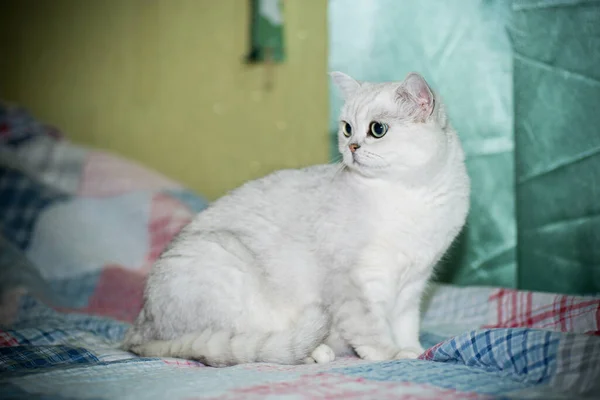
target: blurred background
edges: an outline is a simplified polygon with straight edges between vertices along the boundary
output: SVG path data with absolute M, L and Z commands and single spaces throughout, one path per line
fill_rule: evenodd
M 4 40 L 0 68 L 0 88 L 3 98 L 27 106 L 36 116 L 61 128 L 75 142 L 112 151 L 139 161 L 181 181 L 212 200 L 249 179 L 261 176 L 275 169 L 326 162 L 329 153 L 327 138 L 328 105 L 327 48 L 327 0 L 287 1 L 283 10 L 285 20 L 285 61 L 271 68 L 260 62 L 253 65 L 245 61 L 251 50 L 252 13 L 260 9 L 247 0 L 112 0 L 100 1 L 62 0 L 1 0 L 0 27 Z
M 341 101 L 326 74 L 337 69 L 365 81 L 402 80 L 409 71 L 419 71 L 445 100 L 452 122 L 463 142 L 472 183 L 472 207 L 466 229 L 440 267 L 437 280 L 462 285 L 482 285 L 579 294 L 600 293 L 600 0 L 471 0 L 410 2 L 393 0 L 93 0 L 1 0 L 0 98 L 27 108 L 37 119 L 59 127 L 69 141 L 93 149 L 104 150 L 153 169 L 211 201 L 246 181 L 278 169 L 330 162 L 336 157 L 335 133 Z M 9 242 L 12 230 L 2 230 Z

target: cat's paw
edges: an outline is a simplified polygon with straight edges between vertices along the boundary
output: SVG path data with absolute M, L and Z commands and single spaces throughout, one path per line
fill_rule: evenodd
M 393 359 L 396 352 L 392 350 L 388 349 L 381 348 L 369 346 L 359 346 L 355 348 L 355 350 L 359 357 L 365 360 L 372 361 L 384 361 Z
M 335 360 L 335 354 L 333 350 L 328 346 L 324 344 L 320 344 L 311 354 L 311 356 L 305 359 L 305 363 L 311 364 L 312 363 L 319 363 L 319 364 L 331 362 Z
M 394 359 L 417 359 L 424 351 L 425 350 L 421 347 L 408 347 L 400 349 L 396 354 L 395 353 Z

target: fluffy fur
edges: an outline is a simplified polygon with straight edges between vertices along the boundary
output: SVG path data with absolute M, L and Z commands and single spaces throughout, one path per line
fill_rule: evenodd
M 298 170 L 282 170 L 246 184 L 216 201 L 185 227 L 153 266 L 146 285 L 144 306 L 122 347 L 142 356 L 168 356 L 195 359 L 216 367 L 253 362 L 268 362 L 288 364 L 332 361 L 336 355 L 356 354 L 369 361 L 416 357 L 423 351 L 419 339 L 419 310 L 422 294 L 436 264 L 464 225 L 469 206 L 469 181 L 458 136 L 450 126 L 442 104 L 421 76 L 410 73 L 403 82 L 381 83 L 359 82 L 337 71 L 331 75 L 345 98 L 340 120 L 339 149 L 344 159 L 341 165 L 321 165 Z M 381 139 L 369 134 L 373 120 L 389 128 Z

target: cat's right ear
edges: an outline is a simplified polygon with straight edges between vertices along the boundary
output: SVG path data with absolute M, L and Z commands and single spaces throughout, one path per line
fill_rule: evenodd
M 397 90 L 397 96 L 411 105 L 409 112 L 418 120 L 425 121 L 432 113 L 435 105 L 435 101 L 433 93 L 425 80 L 420 74 L 414 72 L 410 72 Z
M 362 84 L 348 75 L 338 71 L 334 71 L 329 74 L 335 84 L 339 89 L 342 95 L 345 100 L 352 96 L 361 85 Z

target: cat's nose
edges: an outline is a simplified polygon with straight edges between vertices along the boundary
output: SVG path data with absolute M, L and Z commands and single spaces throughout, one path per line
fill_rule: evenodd
M 353 153 L 358 149 L 360 148 L 360 144 L 359 146 L 357 143 L 353 143 L 349 145 L 349 150 L 350 148 L 351 153 Z

